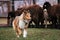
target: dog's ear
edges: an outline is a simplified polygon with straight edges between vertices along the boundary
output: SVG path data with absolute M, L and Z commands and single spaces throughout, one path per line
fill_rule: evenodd
M 25 15 L 27 12 L 26 10 L 23 11 Z

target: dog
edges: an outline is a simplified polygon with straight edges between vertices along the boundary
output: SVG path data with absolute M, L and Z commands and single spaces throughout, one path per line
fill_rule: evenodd
M 20 36 L 23 32 L 23 36 L 24 38 L 27 37 L 27 30 L 29 23 L 31 19 L 31 15 L 29 11 L 24 10 L 20 16 L 16 16 L 12 23 L 13 28 L 16 32 L 17 37 L 19 38 L 19 34 Z

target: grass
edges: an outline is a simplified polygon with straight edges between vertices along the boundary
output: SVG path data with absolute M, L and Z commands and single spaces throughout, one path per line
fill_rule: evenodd
M 23 38 L 22 35 L 18 38 L 17 38 L 13 29 L 8 27 L 9 28 L 0 28 L 0 40 L 60 40 L 60 30 L 58 29 L 48 29 L 38 28 L 40 29 L 36 28 L 28 28 L 28 33 L 27 38 Z

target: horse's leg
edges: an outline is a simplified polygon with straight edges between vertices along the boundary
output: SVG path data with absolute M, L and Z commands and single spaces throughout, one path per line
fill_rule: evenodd
M 44 22 L 44 19 L 43 19 L 39 22 L 41 22 L 41 27 L 45 27 L 43 26 Z
M 8 23 L 8 27 L 10 23 L 9 24 L 10 20 L 10 17 L 6 18 L 8 19 L 7 21 Z
M 36 19 L 32 21 L 35 23 L 35 28 L 38 28 L 39 26 L 39 21 L 40 20 Z
M 36 27 L 39 28 L 39 22 L 37 20 L 36 25 Z
M 47 18 L 45 18 L 45 24 L 46 22 L 45 27 L 46 29 L 47 27 Z
M 59 18 L 59 22 L 58 27 L 60 30 L 60 15 Z
M 32 20 L 31 20 L 28 25 L 28 27 L 32 27 L 31 28 L 33 27 L 30 25 L 32 22 Z
M 58 23 L 59 25 L 60 23 L 60 16 L 57 17 Z
M 57 17 L 55 17 L 55 28 L 57 28 L 56 24 L 57 22 Z
M 35 24 L 35 26 L 33 27 L 38 28 L 38 22 L 37 21 L 33 21 Z
M 57 28 L 56 27 L 57 20 L 55 16 L 54 18 L 53 16 L 52 21 L 53 28 Z
M 59 25 L 60 23 L 60 15 L 59 17 Z

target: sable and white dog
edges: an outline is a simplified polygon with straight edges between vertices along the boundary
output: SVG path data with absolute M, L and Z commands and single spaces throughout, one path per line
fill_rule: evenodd
M 20 36 L 23 32 L 23 37 L 27 37 L 27 31 L 28 25 L 31 19 L 31 17 L 30 12 L 25 10 L 25 12 L 24 10 L 20 16 L 15 16 L 17 17 L 13 20 L 12 24 L 13 28 L 16 32 L 17 37 L 19 37 L 19 34 Z

